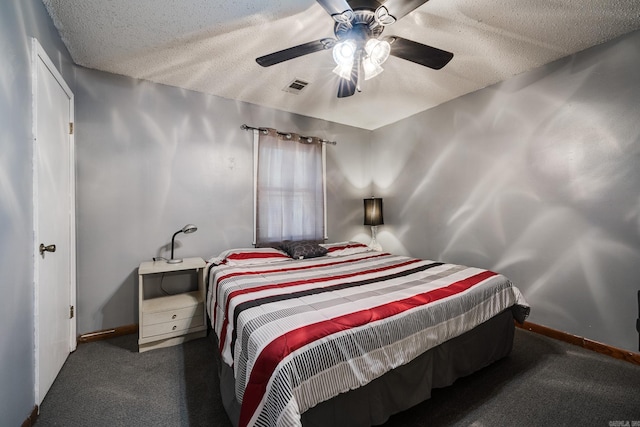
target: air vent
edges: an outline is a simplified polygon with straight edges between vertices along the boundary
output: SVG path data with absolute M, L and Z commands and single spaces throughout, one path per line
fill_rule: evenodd
M 286 92 L 297 94 L 301 92 L 301 91 L 310 83 L 299 79 L 295 79 L 288 85 L 283 89 Z

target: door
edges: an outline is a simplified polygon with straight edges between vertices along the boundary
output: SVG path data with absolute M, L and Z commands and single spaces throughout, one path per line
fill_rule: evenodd
M 34 226 L 35 234 L 34 295 L 36 360 L 35 367 L 35 392 L 38 406 L 41 403 L 71 351 L 75 350 L 75 318 L 74 314 L 75 300 L 75 232 L 74 151 L 72 130 L 73 116 L 73 94 L 38 42 L 33 38 L 34 64 Z

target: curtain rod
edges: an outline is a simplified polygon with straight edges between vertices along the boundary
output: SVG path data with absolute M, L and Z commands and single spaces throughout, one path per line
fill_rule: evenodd
M 243 124 L 240 129 L 247 130 L 257 130 L 265 134 L 269 131 L 265 128 L 258 128 L 250 126 Z M 337 142 L 324 139 L 318 138 L 321 143 L 333 145 L 337 145 Z M 276 131 L 278 135 L 280 135 L 286 137 L 291 137 L 291 133 L 285 133 L 277 131 Z M 313 137 L 301 136 L 300 137 L 300 138 L 309 140 Z

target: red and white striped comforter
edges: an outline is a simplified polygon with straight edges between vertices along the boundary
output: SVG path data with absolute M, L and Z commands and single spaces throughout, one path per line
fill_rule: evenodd
M 300 414 L 319 403 L 349 390 L 364 385 L 388 371 L 410 361 L 427 350 L 463 333 L 516 304 L 527 306 L 520 292 L 503 276 L 487 270 L 375 252 L 367 252 L 340 257 L 325 257 L 252 266 L 212 266 L 209 275 L 208 307 L 214 329 L 219 339 L 222 360 L 234 369 L 237 401 L 241 403 L 240 425 L 300 425 Z

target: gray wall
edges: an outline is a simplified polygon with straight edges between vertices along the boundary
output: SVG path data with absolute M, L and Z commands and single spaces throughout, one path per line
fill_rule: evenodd
M 274 127 L 283 131 L 292 131 L 338 141 L 338 146 L 327 146 L 328 204 L 328 226 L 331 240 L 367 237 L 361 222 L 361 199 L 369 194 L 371 186 L 368 155 L 370 132 L 189 91 L 86 69 L 78 68 L 76 98 L 78 269 L 78 334 L 137 322 L 137 268 L 140 262 L 159 256 L 169 257 L 167 249 L 173 233 L 189 222 L 198 225 L 197 233 L 177 236 L 176 257 L 201 256 L 206 259 L 229 247 L 251 247 L 253 208 L 252 200 L 253 134 L 240 129 L 241 124 Z
M 427 258 L 494 269 L 510 277 L 523 292 L 532 306 L 530 321 L 638 352 L 636 292 L 640 289 L 640 61 L 640 31 L 434 108 L 374 132 L 373 180 L 377 195 L 385 198 L 385 224 L 378 237 L 385 249 Z
M 13 426 L 21 425 L 35 405 L 34 386 L 33 253 L 32 150 L 31 51 L 31 37 L 36 37 L 73 90 L 73 67 L 68 54 L 49 18 L 43 4 L 38 0 L 3 0 L 0 4 L 0 57 L 2 61 L 0 68 L 0 286 L 0 391 L 0 425 Z

